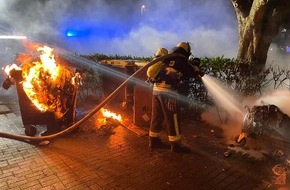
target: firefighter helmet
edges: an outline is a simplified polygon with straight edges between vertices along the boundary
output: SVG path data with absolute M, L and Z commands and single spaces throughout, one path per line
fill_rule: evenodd
M 176 47 L 179 47 L 184 49 L 187 53 L 191 53 L 191 47 L 189 43 L 187 42 L 179 42 Z
M 158 48 L 158 49 L 155 54 L 155 58 L 166 55 L 168 54 L 168 50 L 165 48 L 162 47 Z
M 162 68 L 163 66 L 163 62 L 161 61 L 158 62 L 150 66 L 147 70 L 147 77 L 150 79 L 155 79 Z M 157 58 L 168 54 L 168 50 L 166 48 L 162 47 L 159 47 L 154 56 L 154 60 L 155 59 Z

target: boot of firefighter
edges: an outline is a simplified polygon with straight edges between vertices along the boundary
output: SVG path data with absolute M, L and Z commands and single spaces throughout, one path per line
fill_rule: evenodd
M 163 143 L 161 141 L 159 137 L 149 137 L 149 148 L 153 148 L 151 149 L 156 148 L 162 148 L 163 147 Z
M 172 152 L 181 153 L 189 153 L 191 152 L 190 148 L 182 144 L 181 141 L 170 141 L 171 149 Z

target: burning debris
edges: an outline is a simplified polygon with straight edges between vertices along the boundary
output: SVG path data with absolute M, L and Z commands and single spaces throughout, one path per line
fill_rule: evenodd
M 38 44 L 26 44 L 27 46 L 28 53 L 19 55 L 15 63 L 11 65 L 6 66 L 4 70 L 8 76 L 3 84 L 3 88 L 8 89 L 11 85 L 16 84 L 21 114 L 26 134 L 31 136 L 35 135 L 36 131 L 34 128 L 36 124 L 46 124 L 47 131 L 41 135 L 49 135 L 60 131 L 62 126 L 69 126 L 74 122 L 75 116 L 75 104 L 77 85 L 75 82 L 75 73 L 74 69 L 63 66 L 65 65 L 61 59 L 55 57 L 57 56 L 53 49 L 47 46 L 41 46 Z
M 89 125 L 87 125 L 83 126 L 81 130 L 86 132 L 88 131 L 96 133 L 97 135 L 102 137 L 112 135 L 110 134 L 114 134 L 113 129 L 120 125 L 121 125 L 122 119 L 121 115 L 119 113 L 118 115 L 115 113 L 103 108 L 101 108 L 99 112 L 95 115 L 97 116 L 92 118 L 95 122 L 89 122 L 95 124 L 91 126 Z
M 288 115 L 283 113 L 277 106 L 273 105 L 263 105 L 259 106 L 255 106 L 251 109 L 249 109 L 247 114 L 245 115 L 242 129 L 240 134 L 236 141 L 238 143 L 242 146 L 244 146 L 246 142 L 246 138 L 250 136 L 267 136 L 284 141 L 289 142 L 290 130 L 290 119 Z

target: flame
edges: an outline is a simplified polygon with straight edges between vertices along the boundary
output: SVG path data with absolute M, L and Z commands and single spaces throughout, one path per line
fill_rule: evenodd
M 108 118 L 112 118 L 119 121 L 120 123 L 122 120 L 122 118 L 120 114 L 118 115 L 115 113 L 109 111 L 109 110 L 102 108 L 101 111 L 104 117 Z
M 52 83 L 58 78 L 60 70 L 59 66 L 56 64 L 53 53 L 53 49 L 49 47 L 45 46 L 37 48 L 37 51 L 43 53 L 39 56 L 40 60 L 39 61 L 35 61 L 30 64 L 29 63 L 29 67 L 24 67 L 22 74 L 24 79 L 23 84 L 23 88 L 26 94 L 38 109 L 43 112 L 48 111 L 50 108 L 47 102 L 49 102 L 49 97 L 45 96 L 48 94 L 49 86 L 47 85 Z M 56 105 L 50 105 L 54 109 Z
M 13 64 L 5 66 L 5 68 L 2 68 L 7 75 L 10 75 L 10 71 L 14 69 L 17 70 L 21 70 L 21 68 L 17 65 L 13 63 Z
M 82 77 L 80 73 L 76 73 L 72 78 L 71 83 L 76 85 L 81 86 L 83 85 L 82 78 Z
M 74 75 L 74 72 L 66 67 L 65 68 L 60 65 L 56 62 L 54 49 L 47 46 L 42 46 L 38 44 L 32 43 L 24 44 L 27 49 L 27 53 L 22 54 L 18 55 L 16 62 L 20 65 L 19 67 L 15 64 L 13 64 L 4 68 L 4 71 L 10 76 L 10 72 L 12 69 L 21 70 L 23 80 L 19 82 L 23 87 L 24 92 L 34 105 L 34 106 L 42 112 L 50 111 L 55 113 L 56 117 L 60 118 L 67 110 L 66 101 L 65 97 L 69 90 L 77 85 L 72 83 L 72 79 Z

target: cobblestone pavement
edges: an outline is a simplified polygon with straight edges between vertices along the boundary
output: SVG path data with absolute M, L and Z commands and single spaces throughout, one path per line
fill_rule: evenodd
M 102 189 L 136 189 L 145 190 L 154 189 L 159 190 L 164 189 L 231 190 L 251 190 L 274 189 L 283 188 L 287 189 L 287 185 L 276 185 L 272 183 L 275 178 L 271 168 L 277 163 L 263 154 L 260 159 L 249 152 L 229 148 L 220 130 L 206 125 L 204 122 L 193 122 L 182 123 L 185 143 L 193 150 L 190 154 L 171 153 L 168 148 L 153 150 L 148 149 L 148 136 L 140 136 L 120 124 L 111 128 L 106 133 L 102 132 L 86 130 L 79 130 L 53 140 L 50 144 L 42 146 L 0 137 L 0 189 L 38 189 L 74 189 L 78 190 L 89 189 L 95 190 Z M 20 116 L 14 113 L 10 113 L 6 110 L 0 117 L 0 131 L 16 134 L 24 134 L 24 130 Z M 82 125 L 83 128 L 94 125 L 95 117 Z M 167 142 L 164 134 L 163 142 Z

